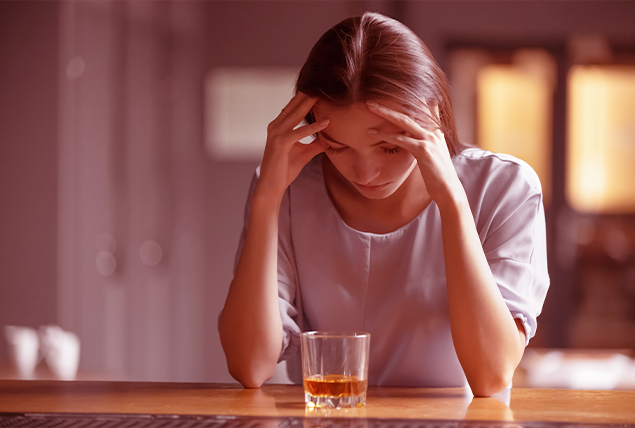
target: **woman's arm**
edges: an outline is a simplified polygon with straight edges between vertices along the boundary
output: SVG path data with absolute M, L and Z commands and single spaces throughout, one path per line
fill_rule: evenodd
M 416 159 L 428 192 L 439 208 L 442 224 L 442 235 L 452 338 L 457 355 L 473 393 L 478 396 L 489 396 L 504 389 L 510 382 L 524 351 L 525 333 L 521 324 L 513 318 L 495 282 L 484 253 L 464 189 L 458 178 L 442 132 L 438 129 L 432 130 L 423 128 L 406 115 L 369 101 L 369 109 L 403 129 L 407 134 L 390 134 L 375 130 L 369 131 L 376 137 L 399 146 L 411 152 Z
M 523 354 L 525 345 L 525 331 L 519 320 L 514 320 L 495 282 L 484 254 L 467 199 L 461 187 L 456 198 L 439 207 L 442 223 L 442 231 L 451 331 L 456 352 L 474 394 L 478 396 L 489 396 L 504 389 L 511 381 L 514 372 Z
M 281 351 L 282 341 L 282 326 L 278 303 L 277 285 L 277 252 L 279 203 L 274 199 L 259 195 L 256 189 L 251 200 L 251 213 L 242 250 L 219 323 L 220 338 L 225 353 L 230 374 L 245 387 L 259 387 L 272 376 Z
M 273 375 L 275 367 L 282 350 L 283 333 L 278 301 L 277 258 L 278 254 L 278 216 L 283 195 L 287 187 L 297 176 L 306 163 L 323 150 L 317 143 L 305 145 L 297 141 L 323 129 L 328 125 L 328 121 L 295 128 L 316 102 L 300 92 L 290 102 L 270 125 L 260 175 L 251 198 L 250 214 L 242 250 L 219 323 L 220 340 L 225 353 L 230 374 L 245 387 L 258 388 Z

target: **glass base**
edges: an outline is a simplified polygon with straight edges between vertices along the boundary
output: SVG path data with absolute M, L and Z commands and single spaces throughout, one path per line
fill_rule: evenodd
M 310 408 L 312 407 L 323 408 L 352 408 L 365 406 L 366 402 L 366 395 L 350 395 L 337 397 L 331 396 L 315 396 L 305 392 L 305 405 Z

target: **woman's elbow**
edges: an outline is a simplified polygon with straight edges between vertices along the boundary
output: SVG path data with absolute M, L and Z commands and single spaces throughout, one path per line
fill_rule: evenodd
M 228 367 L 230 375 L 240 383 L 244 388 L 259 388 L 268 380 L 273 376 L 275 369 L 275 364 L 272 368 L 261 365 L 263 364 L 239 365 L 233 365 L 228 362 Z
M 481 377 L 481 378 L 472 380 L 469 382 L 473 395 L 479 397 L 488 397 L 500 392 L 506 388 L 511 384 L 513 373 L 492 373 Z
M 278 347 L 272 344 L 276 342 L 261 344 L 258 346 L 248 339 L 239 338 L 235 332 L 223 330 L 221 326 L 220 333 L 221 344 L 226 357 L 228 370 L 231 376 L 247 388 L 260 388 L 264 382 L 273 377 L 280 352 Z

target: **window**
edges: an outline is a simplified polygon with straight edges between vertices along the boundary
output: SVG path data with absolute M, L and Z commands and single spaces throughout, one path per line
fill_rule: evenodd
M 568 72 L 568 130 L 566 163 L 567 179 L 566 195 L 569 203 L 573 208 L 581 212 L 620 214 L 635 212 L 635 116 L 635 66 L 606 65 L 598 66 L 575 65 Z
M 548 52 L 537 49 L 519 49 L 510 54 L 499 55 L 477 50 L 461 50 L 454 53 L 452 62 L 453 90 L 459 134 L 462 139 L 492 152 L 509 154 L 525 161 L 536 171 L 542 184 L 546 204 L 551 196 L 553 94 L 555 87 L 556 69 L 555 62 Z

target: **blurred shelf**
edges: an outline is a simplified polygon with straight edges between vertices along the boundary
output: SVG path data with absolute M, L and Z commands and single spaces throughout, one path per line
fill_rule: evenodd
M 521 362 L 514 375 L 513 387 L 598 390 L 635 390 L 635 352 L 630 349 L 563 349 L 527 348 Z

